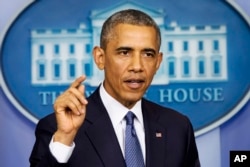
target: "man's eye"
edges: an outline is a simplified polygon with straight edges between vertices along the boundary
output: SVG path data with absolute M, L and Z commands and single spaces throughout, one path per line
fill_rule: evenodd
M 130 53 L 127 51 L 120 51 L 119 54 L 122 55 L 128 55 Z
M 154 57 L 154 54 L 150 52 L 146 52 L 145 55 L 147 57 Z

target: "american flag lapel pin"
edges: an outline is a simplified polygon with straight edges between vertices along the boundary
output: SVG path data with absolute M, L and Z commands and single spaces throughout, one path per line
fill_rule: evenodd
M 157 138 L 161 138 L 162 137 L 162 133 L 160 132 L 156 132 L 156 134 L 155 134 Z

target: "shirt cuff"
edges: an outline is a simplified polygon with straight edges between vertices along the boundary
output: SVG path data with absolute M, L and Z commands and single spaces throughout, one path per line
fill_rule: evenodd
M 75 143 L 72 144 L 72 146 L 68 146 L 63 144 L 59 142 L 54 142 L 53 140 L 53 136 L 50 142 L 49 147 L 50 151 L 55 158 L 59 163 L 67 163 L 72 154 L 73 151 L 75 147 Z

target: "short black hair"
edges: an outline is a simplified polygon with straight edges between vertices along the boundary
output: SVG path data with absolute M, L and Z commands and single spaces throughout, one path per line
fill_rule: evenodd
M 161 35 L 160 30 L 158 26 L 154 20 L 147 14 L 141 11 L 133 9 L 125 9 L 127 10 L 122 10 L 113 14 L 104 22 L 101 33 L 100 44 L 101 48 L 106 49 L 107 44 L 112 34 L 114 28 L 119 24 L 128 24 L 142 26 L 147 26 L 152 27 L 156 30 L 157 36 L 158 39 L 157 39 L 160 49 L 161 41 Z

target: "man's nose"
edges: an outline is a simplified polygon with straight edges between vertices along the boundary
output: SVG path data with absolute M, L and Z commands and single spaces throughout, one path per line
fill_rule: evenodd
M 141 72 L 143 69 L 143 64 L 142 57 L 138 52 L 136 55 L 135 53 L 132 57 L 131 64 L 131 69 L 135 72 Z

